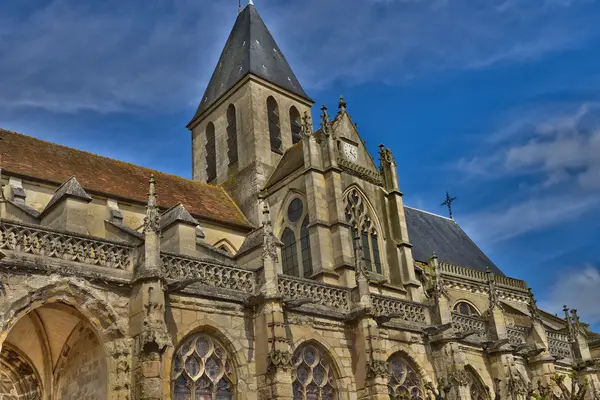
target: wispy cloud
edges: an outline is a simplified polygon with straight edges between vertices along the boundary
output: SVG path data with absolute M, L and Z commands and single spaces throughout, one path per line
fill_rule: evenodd
M 556 276 L 553 284 L 540 300 L 540 306 L 547 311 L 561 315 L 561 310 L 565 304 L 572 308 L 576 308 L 582 321 L 594 325 L 600 324 L 600 309 L 597 304 L 600 304 L 600 270 L 594 265 L 589 264 L 578 268 L 568 268 L 563 270 Z
M 191 106 L 200 98 L 235 17 L 235 5 L 205 0 L 160 0 L 149 4 L 140 0 L 91 2 L 68 0 L 33 0 L 7 5 L 0 18 L 0 106 L 4 108 L 41 108 L 60 113 L 88 110 L 100 112 L 151 110 L 155 112 L 168 112 Z M 547 53 L 576 47 L 598 33 L 593 28 L 600 17 L 589 9 L 593 0 L 486 0 L 479 2 L 463 0 L 399 0 L 395 1 L 339 0 L 306 0 L 299 2 L 259 2 L 257 6 L 305 86 L 313 88 L 326 86 L 338 80 L 354 83 L 374 81 L 397 84 L 441 70 L 484 68 L 503 62 L 519 62 L 535 59 Z

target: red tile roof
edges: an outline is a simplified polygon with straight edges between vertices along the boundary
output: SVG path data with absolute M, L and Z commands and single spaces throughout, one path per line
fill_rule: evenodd
M 226 191 L 221 187 L 206 184 L 86 152 L 41 140 L 6 130 L 0 129 L 0 152 L 2 156 L 2 169 L 3 173 L 47 181 L 60 185 L 75 175 L 79 183 L 91 194 L 95 193 L 125 199 L 144 204 L 147 200 L 148 181 L 151 174 L 156 175 L 159 206 L 167 208 L 181 202 L 191 214 L 201 219 L 247 228 L 252 226 Z

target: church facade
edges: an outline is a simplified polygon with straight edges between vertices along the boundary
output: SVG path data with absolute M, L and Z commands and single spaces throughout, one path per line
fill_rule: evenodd
M 0 400 L 225 400 L 292 399 L 296 400 L 405 399 L 528 399 L 543 393 L 549 399 L 600 399 L 600 338 L 568 307 L 560 317 L 538 309 L 532 292 L 524 281 L 504 275 L 453 220 L 404 205 L 393 153 L 382 144 L 376 161 L 365 147 L 342 97 L 337 110 L 315 109 L 252 3 L 240 11 L 199 107 L 188 125 L 192 139 L 192 181 L 1 129 L 0 134 Z

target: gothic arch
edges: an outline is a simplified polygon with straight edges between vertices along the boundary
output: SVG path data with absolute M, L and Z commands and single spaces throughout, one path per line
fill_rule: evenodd
M 337 400 L 343 398 L 344 393 L 349 389 L 343 386 L 344 378 L 339 367 L 338 361 L 334 355 L 335 353 L 331 351 L 320 341 L 312 339 L 300 342 L 296 345 L 293 351 L 292 383 L 294 395 L 294 399 L 299 392 L 306 392 L 308 393 L 311 387 L 319 389 L 319 399 Z
M 224 329 L 219 328 L 219 324 L 215 321 L 206 318 L 201 321 L 197 320 L 190 325 L 187 330 L 180 332 L 173 336 L 174 340 L 173 346 L 168 347 L 165 355 L 164 374 L 167 382 L 171 382 L 172 378 L 172 363 L 175 353 L 184 342 L 198 334 L 204 333 L 215 338 L 224 348 L 228 353 L 233 363 L 233 367 L 235 371 L 235 375 L 237 382 L 235 387 L 236 399 L 241 398 L 241 394 L 251 389 L 248 385 L 251 376 L 248 367 L 249 360 L 254 357 L 250 352 L 251 350 L 240 341 L 240 339 L 231 338 L 224 334 Z M 168 385 L 168 393 L 165 393 L 165 398 L 170 398 L 171 394 L 171 385 Z M 253 341 L 251 338 L 247 340 Z
M 126 336 L 126 329 L 119 322 L 119 316 L 111 306 L 94 294 L 92 288 L 84 281 L 80 279 L 57 278 L 51 279 L 51 283 L 14 301 L 7 311 L 4 319 L 0 323 L 0 350 L 9 332 L 21 318 L 37 308 L 50 303 L 62 303 L 70 306 L 79 312 L 83 319 L 89 323 L 102 342 L 106 343 Z
M 480 376 L 472 366 L 468 365 L 464 367 L 469 380 L 469 387 L 471 398 L 473 400 L 489 400 L 489 389 L 484 383 Z
M 464 299 L 459 299 L 454 302 L 454 303 L 451 308 L 452 311 L 454 311 L 456 307 L 460 305 L 462 303 L 466 304 L 478 315 L 476 316 L 481 316 L 482 314 L 478 307 L 472 302 L 470 300 Z
M 379 234 L 381 236 L 382 240 L 386 240 L 385 231 L 380 221 L 379 216 L 373 204 L 373 203 L 364 191 L 358 184 L 355 183 L 350 185 L 345 189 L 341 198 L 345 199 L 352 190 L 357 190 L 364 200 L 368 210 Z
M 302 123 L 300 113 L 296 107 L 292 105 L 289 110 L 289 116 L 292 144 L 296 144 L 302 140 L 302 133 L 301 135 L 302 127 Z
M 206 182 L 209 183 L 214 180 L 217 176 L 216 144 L 215 126 L 213 122 L 209 122 L 206 127 L 205 131 L 206 141 L 205 146 L 206 178 Z
M 231 255 L 235 255 L 237 251 L 235 247 L 228 239 L 224 238 L 214 244 L 214 247 L 220 248 L 223 247 L 227 249 L 226 251 Z
M 279 109 L 279 105 L 273 96 L 269 96 L 266 100 L 267 112 L 267 118 L 269 135 L 270 139 L 271 151 L 281 154 L 283 153 L 281 133 L 281 121 Z
M 401 399 L 408 395 L 410 399 L 425 399 L 426 393 L 424 386 L 426 381 L 424 372 L 420 365 L 406 352 L 402 350 L 398 350 L 387 357 L 387 362 L 389 370 L 388 387 L 390 399 Z
M 406 348 L 406 346 L 402 345 L 396 345 L 391 348 L 386 354 L 386 360 L 389 360 L 393 355 L 400 354 L 407 359 L 411 360 L 416 370 L 420 375 L 422 379 L 423 383 L 433 381 L 430 375 L 423 366 L 429 362 L 426 360 L 419 360 L 418 356 L 413 356 Z
M 299 190 L 293 188 L 288 190 L 288 191 L 283 198 L 280 209 L 278 210 L 276 218 L 274 221 L 274 234 L 278 237 L 280 237 L 287 225 L 285 225 L 286 221 L 286 215 L 288 208 L 290 204 L 295 198 L 299 198 L 303 203 L 305 208 L 306 208 L 305 212 L 307 213 L 308 207 L 307 199 L 305 194 Z
M 228 106 L 227 111 L 227 125 L 226 129 L 227 133 L 227 139 L 228 155 L 229 165 L 237 164 L 238 158 L 238 139 L 237 124 L 236 109 L 233 103 Z

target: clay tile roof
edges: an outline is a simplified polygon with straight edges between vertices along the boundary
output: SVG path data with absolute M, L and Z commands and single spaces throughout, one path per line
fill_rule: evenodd
M 157 180 L 158 200 L 159 206 L 166 209 L 181 202 L 194 217 L 201 219 L 250 229 L 251 225 L 226 191 L 221 187 L 206 184 L 86 152 L 41 140 L 6 130 L 0 129 L 0 153 L 2 153 L 2 169 L 3 173 L 46 181 L 59 185 L 75 176 L 82 187 L 90 194 L 95 193 L 145 204 L 147 200 L 148 182 L 150 175 L 154 174 Z

